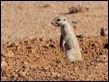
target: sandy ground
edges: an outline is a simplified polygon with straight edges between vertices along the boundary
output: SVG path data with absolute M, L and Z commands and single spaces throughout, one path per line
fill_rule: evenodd
M 108 79 L 108 36 L 101 36 L 100 33 L 100 29 L 103 27 L 108 27 L 108 2 L 106 1 L 52 1 L 37 1 L 39 2 L 33 1 L 26 2 L 18 1 L 20 2 L 15 1 L 11 2 L 3 1 L 5 2 L 1 2 L 1 42 L 2 40 L 1 47 L 1 80 L 4 81 L 30 81 L 30 80 L 34 81 L 39 80 L 39 81 L 43 80 L 52 81 L 52 80 L 67 81 L 73 80 L 74 81 L 80 80 L 84 81 L 88 80 L 93 81 L 91 80 L 98 81 L 107 81 Z M 51 20 L 56 16 L 61 16 L 59 15 L 65 16 L 73 27 L 77 27 L 76 31 L 76 35 L 82 34 L 83 35 L 82 39 L 81 37 L 77 37 L 79 41 L 80 46 L 83 58 L 83 61 L 75 61 L 71 63 L 67 60 L 65 54 L 61 51 L 59 47 L 59 43 L 60 29 L 55 27 L 51 25 Z M 84 5 L 85 5 L 89 7 L 88 11 L 81 12 L 69 14 L 68 8 L 75 5 L 79 5 L 77 4 Z M 74 21 L 78 22 L 76 24 L 72 23 Z

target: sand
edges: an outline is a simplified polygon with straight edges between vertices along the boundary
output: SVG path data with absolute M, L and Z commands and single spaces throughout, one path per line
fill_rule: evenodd
M 100 33 L 100 29 L 104 27 L 108 27 L 108 2 L 106 1 L 28 1 L 30 2 L 22 1 L 2 1 L 1 4 L 1 80 L 4 81 L 58 81 L 107 81 L 108 79 L 108 35 L 106 36 L 101 36 Z M 66 59 L 66 56 L 64 52 L 60 50 L 59 45 L 60 29 L 59 27 L 55 27 L 51 24 L 51 20 L 56 16 L 60 16 L 60 15 L 66 17 L 72 26 L 77 28 L 76 31 L 76 35 L 78 35 L 82 34 L 83 37 L 77 37 L 79 42 L 83 58 L 83 61 L 75 61 L 71 63 Z M 68 8 L 72 6 L 73 5 L 79 5 L 77 4 L 84 5 L 85 5 L 89 7 L 88 11 L 81 12 L 68 14 L 69 13 Z M 78 23 L 73 23 L 71 22 L 75 21 Z

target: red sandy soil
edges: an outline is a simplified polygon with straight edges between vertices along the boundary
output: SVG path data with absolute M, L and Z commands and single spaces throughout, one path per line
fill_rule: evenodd
M 108 79 L 108 36 L 101 36 L 100 33 L 100 29 L 103 27 L 108 27 L 108 2 L 106 1 L 73 1 L 46 1 L 40 1 L 36 2 L 36 1 L 23 2 L 19 1 L 19 2 L 15 1 L 15 2 L 2 1 L 1 4 L 1 37 L 1 80 L 4 81 L 36 81 L 40 81 L 44 80 L 49 81 L 71 81 L 69 80 L 76 81 L 107 81 Z M 66 57 L 65 53 L 60 50 L 59 45 L 60 29 L 55 27 L 51 25 L 51 21 L 55 16 L 59 16 L 60 15 L 65 16 L 73 27 L 77 27 L 76 31 L 76 35 L 83 34 L 83 37 L 77 37 L 79 42 L 83 58 L 83 61 L 75 61 L 71 63 L 66 59 Z M 87 11 L 69 14 L 68 13 L 68 8 L 73 5 L 79 5 L 77 4 L 86 5 L 89 7 L 89 10 Z M 72 21 L 76 21 L 78 23 L 74 24 L 73 25 Z

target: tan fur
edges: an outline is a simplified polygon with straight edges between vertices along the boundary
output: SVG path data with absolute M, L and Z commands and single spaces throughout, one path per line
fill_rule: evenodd
M 62 48 L 62 50 L 65 50 L 65 54 L 66 54 L 68 60 L 71 62 L 75 60 L 82 60 L 82 57 L 79 45 L 78 41 L 74 32 L 74 30 L 68 22 L 66 18 L 64 17 L 55 17 L 52 21 L 51 23 L 55 26 L 60 26 L 61 27 L 61 31 L 60 44 L 60 48 Z

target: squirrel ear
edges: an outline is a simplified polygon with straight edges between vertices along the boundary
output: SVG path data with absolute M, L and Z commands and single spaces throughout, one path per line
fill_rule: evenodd
M 66 19 L 63 20 L 66 21 Z

